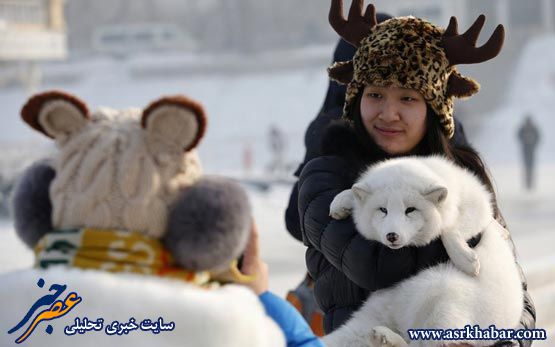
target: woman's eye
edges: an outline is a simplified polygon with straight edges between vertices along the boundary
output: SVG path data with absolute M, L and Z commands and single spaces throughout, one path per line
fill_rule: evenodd
M 383 213 L 387 215 L 388 212 L 386 208 L 380 207 L 379 210 Z
M 377 93 L 374 93 L 370 92 L 372 93 L 367 93 L 367 96 L 371 98 L 380 98 L 382 97 L 381 94 Z
M 407 215 L 415 211 L 417 209 L 413 207 L 410 207 L 405 210 L 405 214 L 407 214 Z
M 415 98 L 408 96 L 407 97 L 403 97 L 402 100 L 403 101 L 411 102 L 416 101 L 416 98 Z

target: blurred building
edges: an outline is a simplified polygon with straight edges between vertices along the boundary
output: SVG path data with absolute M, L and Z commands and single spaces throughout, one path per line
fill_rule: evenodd
M 322 0 L 283 0 L 277 1 L 265 0 L 84 0 L 68 0 L 66 9 L 67 15 L 70 48 L 73 53 L 82 54 L 99 52 L 98 38 L 116 26 L 115 32 L 125 26 L 137 28 L 158 27 L 162 24 L 173 27 L 172 31 L 187 41 L 180 49 L 218 52 L 222 51 L 253 52 L 275 48 L 291 48 L 313 43 L 332 43 L 335 37 L 327 22 L 328 5 L 323 6 Z M 152 50 L 151 44 L 142 46 L 144 51 Z
M 65 58 L 67 54 L 65 26 L 63 10 L 63 0 L 0 0 L 0 61 L 18 61 L 27 60 L 58 59 Z
M 0 0 L 0 86 L 16 83 L 22 83 L 30 93 L 40 85 L 41 73 L 37 64 L 39 61 L 65 59 L 68 55 L 66 29 L 64 18 L 64 0 Z
M 193 8 L 187 5 L 192 1 L 162 0 L 68 0 L 66 8 L 68 27 L 68 39 L 71 52 L 75 55 L 87 55 L 97 53 L 118 56 L 128 56 L 138 52 L 153 51 L 158 52 L 166 50 L 193 50 L 197 39 L 193 36 L 194 32 L 188 29 L 187 25 L 195 15 L 205 18 L 202 9 L 206 6 L 200 6 Z

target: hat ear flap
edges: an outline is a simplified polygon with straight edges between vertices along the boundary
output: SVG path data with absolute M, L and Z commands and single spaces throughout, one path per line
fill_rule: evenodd
M 448 97 L 453 96 L 458 98 L 462 98 L 469 97 L 477 93 L 480 89 L 480 85 L 473 79 L 464 77 L 455 71 L 451 73 L 448 82 L 447 95 Z
M 330 78 L 335 81 L 342 84 L 347 84 L 351 82 L 354 77 L 354 66 L 352 60 L 347 62 L 335 62 L 332 66 L 328 68 L 328 73 Z
M 183 96 L 173 96 L 162 98 L 150 104 L 143 112 L 141 123 L 143 127 L 149 135 L 149 141 L 174 148 L 179 148 L 188 151 L 196 147 L 204 135 L 206 124 L 206 119 L 204 111 L 201 105 L 194 101 Z
M 89 116 L 88 110 L 84 102 L 72 95 L 58 91 L 49 91 L 32 96 L 23 107 L 21 111 L 21 116 L 24 121 L 34 129 L 41 132 L 47 136 L 59 140 L 65 138 L 79 130 L 88 122 Z

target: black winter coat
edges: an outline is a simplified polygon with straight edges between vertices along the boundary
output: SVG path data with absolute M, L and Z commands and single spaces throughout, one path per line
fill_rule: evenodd
M 328 214 L 330 203 L 337 194 L 351 187 L 365 167 L 372 162 L 371 156 L 359 142 L 353 130 L 345 126 L 334 126 L 324 141 L 324 151 L 321 156 L 308 162 L 302 171 L 298 184 L 299 189 L 298 212 L 303 241 L 308 247 L 306 254 L 306 262 L 309 274 L 315 281 L 314 294 L 319 305 L 325 313 L 324 326 L 326 332 L 330 332 L 341 325 L 357 310 L 373 291 L 391 286 L 414 275 L 423 269 L 448 260 L 448 255 L 439 239 L 424 247 L 407 247 L 396 250 L 392 250 L 378 242 L 366 240 L 357 231 L 351 218 L 343 220 L 333 220 Z M 535 309 L 527 292 L 521 325 L 530 329 L 535 327 Z M 529 346 L 531 341 L 521 341 L 519 346 Z M 523 285 L 526 290 L 526 282 L 523 276 Z

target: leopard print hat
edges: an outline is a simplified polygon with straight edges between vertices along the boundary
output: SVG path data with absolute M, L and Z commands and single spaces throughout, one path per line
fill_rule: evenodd
M 330 78 L 340 83 L 347 84 L 346 98 L 342 117 L 351 121 L 350 113 L 357 96 L 366 85 L 391 86 L 414 89 L 420 92 L 428 104 L 438 116 L 446 137 L 451 138 L 454 133 L 453 104 L 454 97 L 462 98 L 471 96 L 479 91 L 479 84 L 471 78 L 463 77 L 457 70 L 455 65 L 465 63 L 478 63 L 495 57 L 501 49 L 504 37 L 504 27 L 499 25 L 487 43 L 480 47 L 475 47 L 476 41 L 485 20 L 482 14 L 462 36 L 457 33 L 457 20 L 452 16 L 448 28 L 444 30 L 424 20 L 410 16 L 393 18 L 377 25 L 374 6 L 370 4 L 363 15 L 363 0 L 353 0 L 348 20 L 343 18 L 342 0 L 333 0 L 330 12 L 330 22 L 336 31 L 347 41 L 358 48 L 351 61 L 334 63 L 328 70 Z

